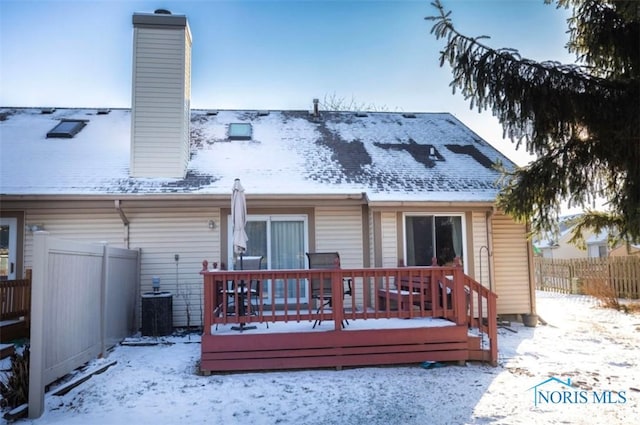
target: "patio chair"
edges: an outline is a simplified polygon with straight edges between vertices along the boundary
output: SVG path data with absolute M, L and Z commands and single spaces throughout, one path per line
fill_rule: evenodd
M 311 278 L 311 297 L 318 302 L 317 314 L 323 311 L 325 307 L 331 308 L 333 298 L 331 277 L 327 278 Z M 314 253 L 306 253 L 309 263 L 309 269 L 333 269 L 340 268 L 340 258 L 338 252 L 319 252 Z M 352 295 L 351 279 L 343 279 L 343 289 L 342 294 L 343 300 L 345 295 Z M 314 323 L 313 328 L 321 322 L 321 319 L 317 319 Z M 342 325 L 344 328 L 345 322 L 348 326 L 348 321 L 344 318 Z M 344 286 L 345 281 L 347 285 L 346 290 Z
M 249 292 L 252 313 L 256 314 L 261 302 L 263 294 L 262 289 L 261 281 L 257 279 L 252 279 L 249 283 L 248 294 Z M 235 270 L 260 270 L 262 265 L 263 256 L 245 256 L 238 259 L 234 267 Z
M 251 279 L 247 287 L 242 281 L 237 294 L 232 282 L 228 282 L 226 286 L 222 290 L 222 298 L 226 304 L 226 309 L 227 315 L 235 315 L 236 305 L 240 310 L 241 315 L 246 310 L 240 309 L 245 306 L 246 297 L 248 297 L 251 308 L 251 313 L 256 315 L 259 308 L 263 295 L 261 281 L 257 279 Z M 234 270 L 260 270 L 262 264 L 263 256 L 241 256 L 234 262 Z M 241 300 L 236 300 L 236 294 Z M 268 329 L 268 322 L 266 324 Z M 244 329 L 248 329 L 246 326 Z

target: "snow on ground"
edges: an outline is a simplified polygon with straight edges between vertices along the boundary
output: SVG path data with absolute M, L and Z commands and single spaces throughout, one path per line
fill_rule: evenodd
M 46 413 L 37 420 L 20 420 L 18 424 L 50 425 L 57 424 L 287 424 L 624 424 L 633 423 L 640 416 L 640 316 L 600 308 L 590 297 L 538 292 L 538 313 L 548 324 L 529 329 L 517 323 L 499 330 L 499 367 L 470 362 L 467 366 L 450 365 L 429 369 L 418 366 L 357 368 L 341 370 L 311 370 L 199 376 L 196 372 L 200 353 L 198 336 L 165 338 L 175 344 L 150 346 L 118 346 L 107 359 L 95 360 L 92 367 L 115 360 L 117 364 L 90 379 L 63 396 L 46 395 Z M 568 380 L 572 387 L 561 385 Z

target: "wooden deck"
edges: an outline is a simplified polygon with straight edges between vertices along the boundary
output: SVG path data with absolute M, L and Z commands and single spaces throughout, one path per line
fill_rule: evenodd
M 203 271 L 205 317 L 201 348 L 201 371 L 209 372 L 285 369 L 401 364 L 429 361 L 457 361 L 478 360 L 497 364 L 497 340 L 496 295 L 463 273 L 460 267 L 404 267 L 396 268 L 314 270 Z M 222 298 L 221 285 L 232 284 L 235 298 L 244 292 L 239 282 L 247 283 L 258 279 L 270 293 L 289 293 L 288 299 L 269 304 L 267 298 L 261 298 L 246 306 L 245 316 L 229 308 Z M 311 279 L 331 279 L 332 294 L 340 293 L 347 279 L 351 281 L 352 296 L 332 298 L 331 308 L 321 309 L 305 296 Z M 240 323 L 257 329 L 230 332 L 229 328 Z M 323 320 L 319 326 L 313 327 L 316 320 Z

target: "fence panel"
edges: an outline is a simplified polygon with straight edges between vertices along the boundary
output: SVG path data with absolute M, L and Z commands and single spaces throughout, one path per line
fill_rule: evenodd
M 112 247 L 108 247 L 105 258 L 106 262 L 105 268 L 106 274 L 105 294 L 104 345 L 103 351 L 115 345 L 125 338 L 136 332 L 137 324 L 136 312 L 139 290 L 139 251 Z
M 542 258 L 538 257 L 534 259 L 536 285 L 537 289 L 567 293 L 582 293 L 581 288 L 594 287 L 601 284 L 605 284 L 613 288 L 618 298 L 640 299 L 640 257 L 630 256 L 628 257 L 594 258 L 584 259 L 573 259 L 565 260 Z
M 46 385 L 67 374 L 88 361 L 106 353 L 105 348 L 117 338 L 125 338 L 133 327 L 134 322 L 139 252 L 111 248 L 101 244 L 90 244 L 50 238 L 47 232 L 37 232 L 34 237 L 31 315 L 31 340 L 29 382 L 29 418 L 38 418 L 44 410 L 44 389 Z
M 565 293 L 571 293 L 572 274 L 571 263 L 567 260 L 556 260 L 540 258 L 536 258 L 534 263 L 535 267 L 535 274 L 536 288 L 541 290 Z

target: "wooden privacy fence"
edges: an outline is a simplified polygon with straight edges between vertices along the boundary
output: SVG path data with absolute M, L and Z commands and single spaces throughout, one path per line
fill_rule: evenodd
M 625 298 L 636 299 L 640 298 L 640 257 L 627 257 L 592 258 L 584 259 L 553 259 L 536 257 L 534 261 L 535 271 L 536 288 L 542 290 L 576 294 L 582 293 L 582 289 L 591 285 L 604 283 L 614 290 L 618 298 Z
M 29 418 L 37 418 L 42 414 L 44 407 L 44 389 L 46 385 L 74 370 L 88 361 L 106 353 L 107 348 L 135 332 L 137 322 L 136 309 L 139 286 L 139 251 L 110 247 L 105 244 L 90 244 L 52 238 L 45 232 L 36 232 L 34 238 L 32 284 L 30 356 L 29 381 Z

